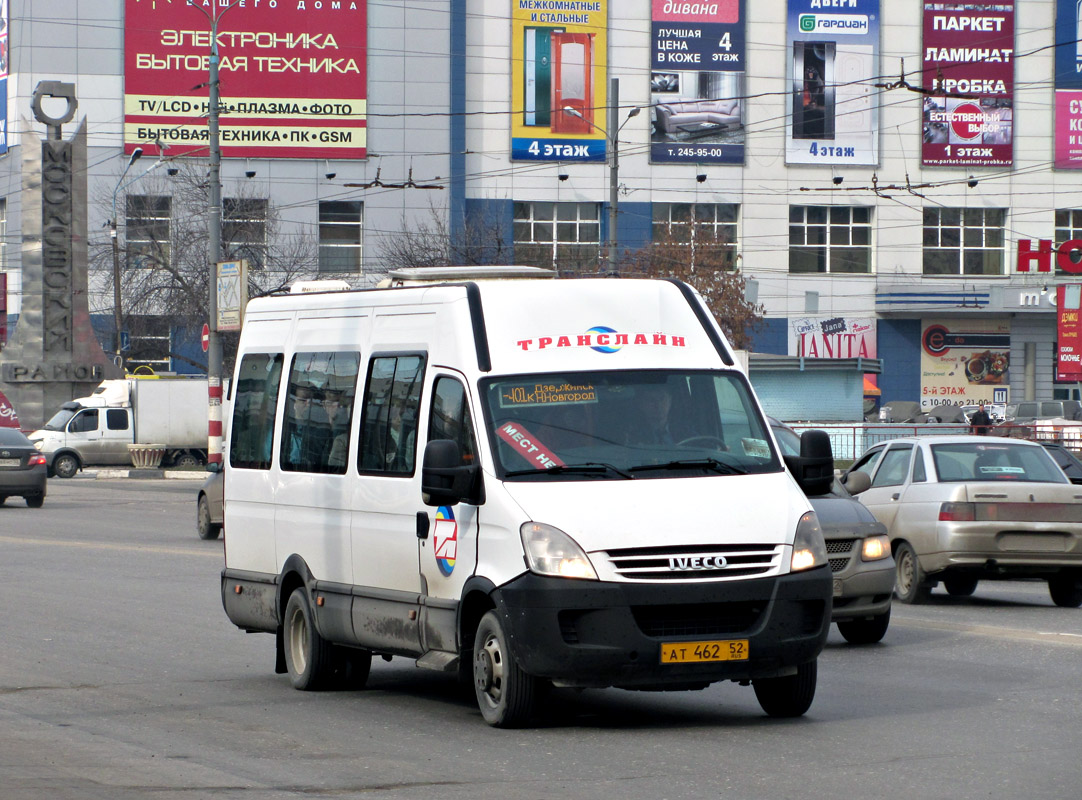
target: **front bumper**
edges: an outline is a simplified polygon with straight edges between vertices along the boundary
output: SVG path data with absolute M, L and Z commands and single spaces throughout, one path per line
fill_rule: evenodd
M 878 616 L 889 611 L 891 604 L 891 596 L 895 585 L 896 569 L 894 559 L 885 559 L 880 561 L 862 563 L 851 575 L 834 575 L 832 621 L 836 622 Z
M 832 584 L 830 571 L 825 566 L 806 572 L 762 579 L 691 584 L 639 584 L 569 580 L 526 574 L 496 590 L 495 596 L 504 620 L 512 652 L 523 671 L 569 686 L 592 687 L 663 688 L 703 684 L 721 680 L 742 680 L 788 674 L 798 665 L 815 659 L 824 646 L 829 628 Z M 661 643 L 727 640 L 748 639 L 749 660 L 662 665 L 660 654 Z

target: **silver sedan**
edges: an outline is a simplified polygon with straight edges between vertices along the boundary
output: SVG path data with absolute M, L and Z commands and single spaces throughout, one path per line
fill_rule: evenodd
M 981 579 L 1041 578 L 1047 580 L 1052 600 L 1061 607 L 1082 606 L 1082 487 L 1073 485 L 1041 445 L 1033 442 L 981 436 L 927 436 L 896 439 L 870 448 L 842 478 L 855 495 L 888 530 L 897 570 L 895 592 L 903 603 L 923 603 L 940 580 L 950 595 L 972 595 Z

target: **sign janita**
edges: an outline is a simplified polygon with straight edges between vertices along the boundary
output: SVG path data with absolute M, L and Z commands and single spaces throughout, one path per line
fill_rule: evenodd
M 789 350 L 790 354 L 810 358 L 876 358 L 876 335 L 875 320 L 835 317 L 826 319 L 802 318 L 793 320 Z

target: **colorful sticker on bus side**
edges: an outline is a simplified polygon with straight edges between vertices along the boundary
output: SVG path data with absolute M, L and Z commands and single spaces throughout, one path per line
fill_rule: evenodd
M 452 508 L 447 506 L 441 506 L 437 509 L 433 534 L 434 544 L 434 553 L 437 566 L 442 575 L 450 577 L 454 569 L 457 553 L 457 522 Z

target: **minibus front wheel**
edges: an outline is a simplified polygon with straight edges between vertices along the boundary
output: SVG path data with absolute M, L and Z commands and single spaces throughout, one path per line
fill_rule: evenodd
M 508 728 L 519 727 L 527 723 L 532 718 L 540 680 L 525 673 L 517 664 L 508 646 L 508 639 L 498 612 L 492 609 L 484 614 L 478 626 L 475 638 L 473 660 L 473 679 L 478 704 L 485 721 L 495 727 Z

